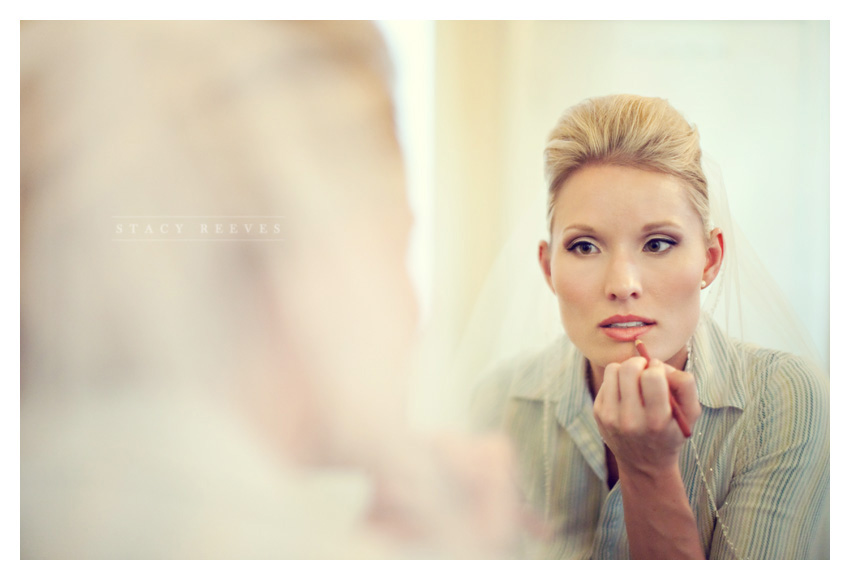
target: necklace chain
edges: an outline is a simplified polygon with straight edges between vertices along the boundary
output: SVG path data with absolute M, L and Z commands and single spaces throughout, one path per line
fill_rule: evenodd
M 717 522 L 720 526 L 721 534 L 732 555 L 733 559 L 740 559 L 734 546 L 728 535 L 728 530 L 720 515 L 711 487 L 708 482 L 694 440 L 694 435 L 690 439 L 690 446 L 693 453 L 697 469 L 699 473 L 709 500 L 709 507 Z M 684 370 L 695 375 L 695 358 L 692 352 L 692 339 L 689 339 L 686 346 L 687 350 L 687 358 Z M 696 436 L 702 436 L 701 432 Z

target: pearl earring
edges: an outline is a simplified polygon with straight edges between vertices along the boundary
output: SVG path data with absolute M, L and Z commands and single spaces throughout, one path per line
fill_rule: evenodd
M 700 286 L 701 289 L 705 289 L 707 286 L 707 282 L 704 280 L 702 280 Z

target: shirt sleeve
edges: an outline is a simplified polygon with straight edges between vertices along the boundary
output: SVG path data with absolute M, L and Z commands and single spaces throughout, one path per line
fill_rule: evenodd
M 711 559 L 803 559 L 815 557 L 815 542 L 828 497 L 829 483 L 829 406 L 828 383 L 816 369 L 801 359 L 780 353 L 768 364 L 754 371 L 750 379 L 763 386 L 747 412 L 747 422 L 730 487 L 718 514 L 710 551 Z

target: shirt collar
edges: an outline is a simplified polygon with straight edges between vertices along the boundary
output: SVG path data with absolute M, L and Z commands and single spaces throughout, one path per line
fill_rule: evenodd
M 560 401 L 565 397 L 569 397 L 575 389 L 569 387 L 578 384 L 582 390 L 585 386 L 584 369 L 584 358 L 566 336 L 564 334 L 538 354 L 520 364 L 516 370 L 511 386 L 511 397 L 541 401 L 548 400 L 552 402 Z
M 538 401 L 547 401 L 552 404 L 557 423 L 569 433 L 570 437 L 589 465 L 602 482 L 606 481 L 605 449 L 593 415 L 593 401 L 587 386 L 586 369 L 587 361 L 567 338 L 563 336 L 523 367 L 513 390 L 514 397 Z M 549 438 L 550 433 L 544 433 Z
M 592 418 L 592 399 L 587 387 L 586 368 L 587 361 L 578 349 L 563 335 L 540 353 L 520 366 L 512 382 L 511 397 L 537 401 L 548 401 L 554 405 L 558 422 L 565 428 L 584 416 L 590 410 Z
M 740 345 L 732 341 L 707 314 L 704 313 L 693 337 L 691 356 L 686 369 L 695 374 L 699 401 L 703 406 L 714 408 L 732 407 L 743 409 L 747 400 L 744 379 L 744 363 L 743 352 Z

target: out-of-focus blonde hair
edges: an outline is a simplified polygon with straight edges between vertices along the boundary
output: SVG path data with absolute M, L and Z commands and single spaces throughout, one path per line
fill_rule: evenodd
M 119 383 L 131 377 L 148 384 L 181 374 L 200 385 L 226 379 L 222 366 L 235 366 L 231 373 L 241 377 L 233 347 L 242 335 L 265 345 L 262 331 L 273 319 L 257 288 L 276 287 L 269 302 L 281 303 L 294 276 L 287 269 L 331 220 L 351 219 L 352 209 L 378 208 L 402 196 L 400 160 L 393 118 L 389 58 L 377 28 L 367 23 L 303 22 L 30 22 L 22 24 L 21 103 L 22 389 L 28 396 L 34 385 L 61 387 Z M 147 216 L 152 213 L 168 216 L 276 216 L 286 239 L 268 243 L 160 242 L 121 244 L 110 239 L 116 216 Z
M 686 187 L 694 207 L 700 215 L 707 236 L 710 229 L 709 205 L 707 182 L 701 166 L 701 152 L 698 130 L 664 99 L 627 95 L 611 95 L 586 100 L 568 109 L 559 120 L 550 135 L 545 151 L 545 173 L 548 185 L 548 215 L 550 226 L 558 192 L 566 180 L 579 169 L 590 164 L 610 164 L 634 167 L 672 175 L 680 179 Z

